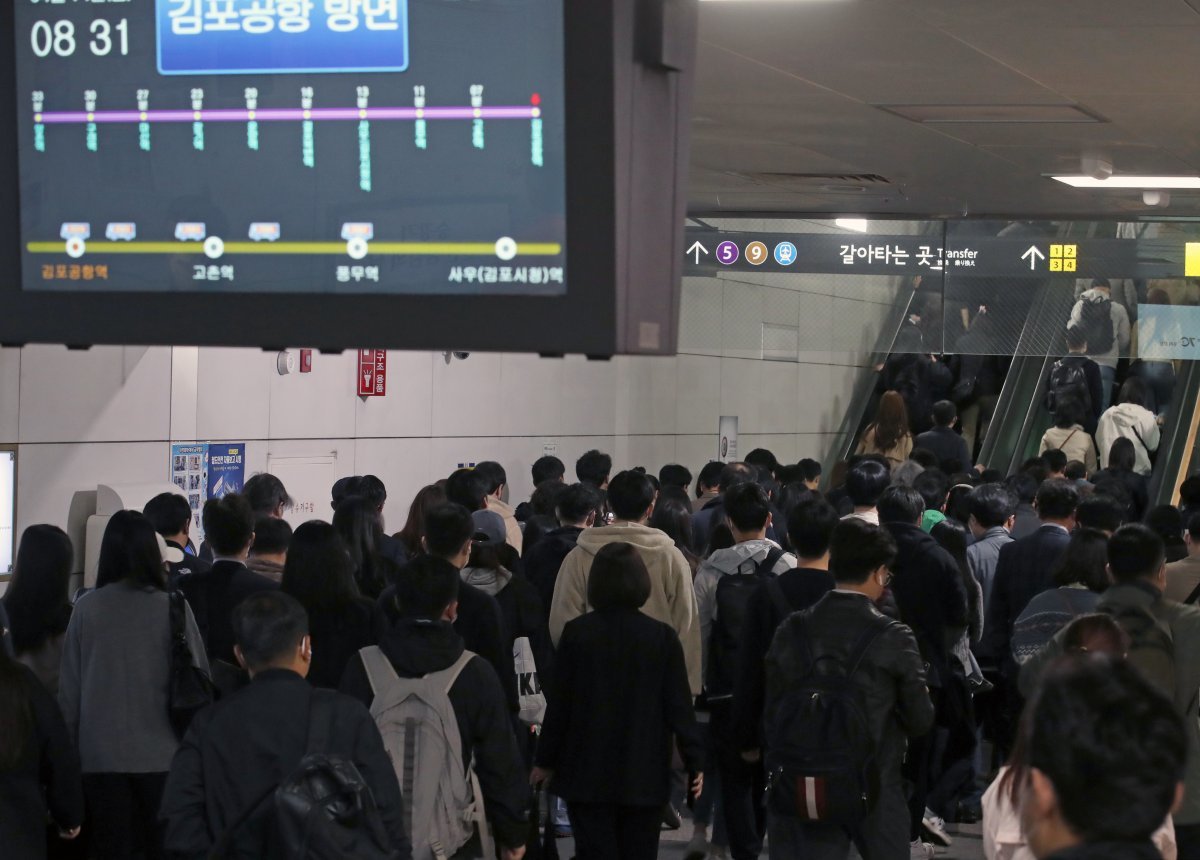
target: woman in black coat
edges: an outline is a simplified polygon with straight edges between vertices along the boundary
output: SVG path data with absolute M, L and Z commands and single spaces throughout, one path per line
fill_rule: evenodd
M 47 856 L 48 838 L 74 839 L 79 834 L 84 812 L 83 793 L 79 761 L 58 705 L 32 671 L 17 662 L 0 649 L 0 855 L 15 860 L 38 860 Z M 48 834 L 47 820 L 53 820 L 57 835 Z
M 682 647 L 673 629 L 639 612 L 651 593 L 650 577 L 636 549 L 627 543 L 612 543 L 597 552 L 588 581 L 588 602 L 595 610 L 567 624 L 557 652 L 555 676 L 532 779 L 535 785 L 548 780 L 553 793 L 567 801 L 579 860 L 654 860 L 657 856 L 662 810 L 669 798 L 673 737 L 692 776 L 691 793 L 697 797 L 702 789 L 703 745 L 694 717 Z
M 355 580 L 356 566 L 346 546 L 334 526 L 321 521 L 310 521 L 296 529 L 291 542 L 281 584 L 281 590 L 297 599 L 308 613 L 313 656 L 307 680 L 316 687 L 337 689 L 347 664 L 361 649 L 378 643 L 384 623 L 382 614 L 371 600 L 362 596 Z

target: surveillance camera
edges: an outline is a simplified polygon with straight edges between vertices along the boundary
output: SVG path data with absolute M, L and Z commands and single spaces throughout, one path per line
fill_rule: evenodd
M 470 353 L 465 351 L 454 351 L 453 356 L 459 360 L 466 360 L 470 355 Z

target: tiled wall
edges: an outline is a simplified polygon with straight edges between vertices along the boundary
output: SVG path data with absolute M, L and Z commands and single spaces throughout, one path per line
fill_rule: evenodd
M 802 275 L 684 279 L 680 354 L 668 358 L 620 357 L 608 362 L 480 353 L 447 365 L 440 354 L 390 352 L 387 397 L 362 401 L 355 394 L 356 354 L 316 355 L 312 374 L 278 375 L 275 355 L 251 349 L 102 347 L 76 353 L 53 345 L 0 350 L 0 444 L 19 444 L 17 527 L 45 521 L 66 526 L 72 498 L 101 484 L 167 481 L 170 441 L 246 441 L 249 474 L 267 468 L 268 457 L 334 458 L 337 474 L 376 473 L 390 488 L 389 526 L 399 528 L 411 496 L 424 484 L 446 475 L 460 462 L 495 458 L 507 466 L 513 498 L 526 498 L 532 489 L 528 466 L 550 445 L 567 464 L 593 446 L 612 453 L 617 468 L 680 461 L 695 471 L 716 453 L 719 416 L 739 415 L 741 450 L 768 446 L 783 460 L 823 456 L 843 416 L 849 393 L 893 303 L 895 284 Z M 762 323 L 797 327 L 800 351 L 792 362 L 762 360 Z

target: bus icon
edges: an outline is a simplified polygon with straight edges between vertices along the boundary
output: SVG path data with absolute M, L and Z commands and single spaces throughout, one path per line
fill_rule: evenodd
M 130 222 L 112 222 L 107 224 L 105 235 L 109 241 L 133 241 L 136 237 L 137 233 L 135 224 Z
M 90 239 L 90 224 L 86 222 L 66 222 L 61 224 L 60 237 L 65 240 L 74 239 L 86 240 Z
M 176 224 L 175 234 L 175 238 L 180 241 L 189 241 L 196 242 L 203 241 L 207 236 L 205 223 L 201 222 L 181 222 Z
M 342 224 L 341 238 L 346 241 L 357 239 L 365 241 L 371 241 L 374 237 L 374 230 L 373 223 L 369 222 L 351 222 Z
M 279 240 L 281 233 L 281 225 L 277 222 L 255 222 L 250 225 L 249 232 L 249 237 L 252 241 L 259 242 L 265 241 L 272 242 Z

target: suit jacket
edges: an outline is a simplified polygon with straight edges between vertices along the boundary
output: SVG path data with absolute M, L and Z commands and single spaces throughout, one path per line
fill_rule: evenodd
M 966 439 L 951 428 L 939 427 L 934 428 L 917 436 L 915 446 L 929 451 L 936 456 L 940 464 L 956 460 L 959 464 L 959 471 L 969 470 L 973 464 L 971 456 Z
M 995 571 L 979 654 L 980 660 L 990 665 L 1003 667 L 1010 676 L 1017 667 L 1011 656 L 1012 631 L 1014 623 L 1033 597 L 1042 592 L 1054 587 L 1053 572 L 1068 545 L 1070 537 L 1066 530 L 1057 526 L 1044 524 L 1032 534 L 1008 544 L 1001 548 Z
M 183 593 L 192 609 L 210 661 L 222 661 L 237 666 L 233 651 L 234 641 L 231 612 L 241 601 L 255 593 L 278 589 L 278 584 L 251 571 L 241 562 L 222 559 L 215 562 L 207 572 L 190 574 L 181 578 L 177 586 Z

